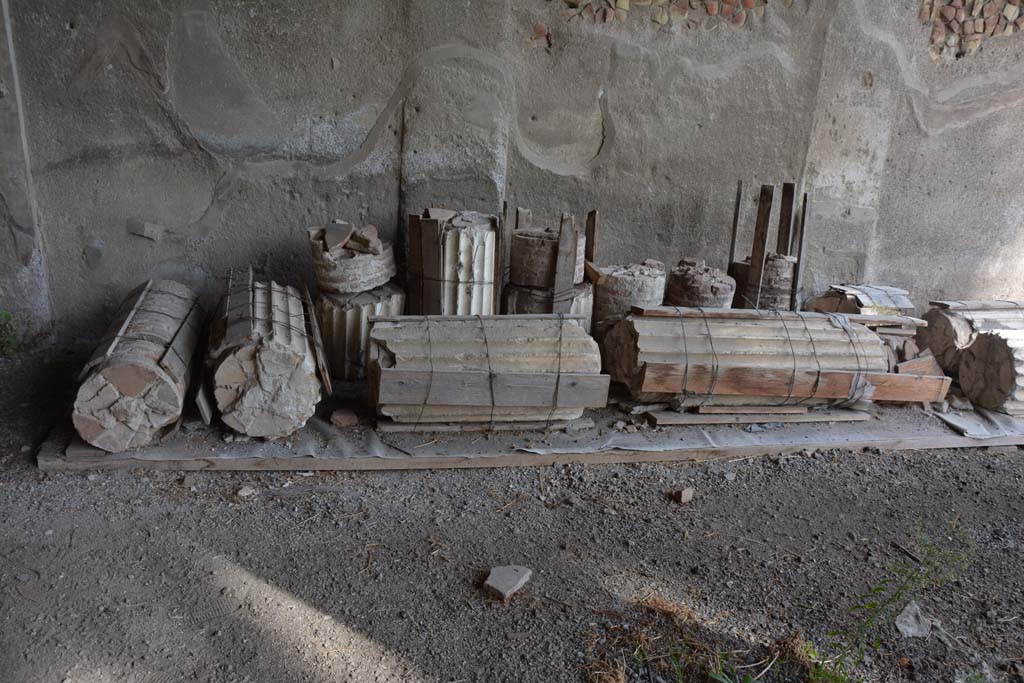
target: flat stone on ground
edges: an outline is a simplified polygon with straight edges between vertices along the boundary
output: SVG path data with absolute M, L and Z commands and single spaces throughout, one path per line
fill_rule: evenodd
M 484 586 L 506 602 L 527 583 L 532 576 L 532 569 L 516 565 L 492 567 Z
M 330 419 L 332 424 L 340 428 L 352 427 L 358 424 L 359 420 L 357 415 L 352 410 L 345 408 L 340 408 L 333 411 Z

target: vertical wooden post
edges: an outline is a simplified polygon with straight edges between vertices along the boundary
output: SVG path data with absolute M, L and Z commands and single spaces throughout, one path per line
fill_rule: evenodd
M 571 214 L 563 213 L 560 224 L 558 250 L 556 259 L 552 306 L 552 313 L 570 313 L 573 295 L 573 284 L 578 243 L 578 232 L 575 222 L 575 218 Z
M 728 259 L 725 270 L 728 271 L 732 263 L 736 261 L 736 250 L 738 230 L 741 207 L 743 183 L 741 179 L 737 183 L 736 197 Z
M 588 213 L 585 231 L 585 260 L 593 263 L 596 261 L 597 235 L 599 219 L 599 211 L 593 210 Z
M 791 255 L 791 233 L 795 200 L 795 183 L 784 183 L 781 202 L 776 253 L 783 255 Z
M 758 210 L 748 278 L 748 289 L 753 297 L 752 303 L 755 309 L 759 308 L 764 266 L 767 253 L 770 214 L 772 209 L 774 193 L 774 186 L 768 185 L 762 185 L 758 202 Z
M 808 194 L 804 192 L 802 206 L 794 236 L 794 254 L 797 259 L 795 266 L 791 296 L 790 309 L 794 311 L 799 311 L 801 306 L 800 296 L 802 275 L 804 271 L 804 262 L 807 228 L 806 223 L 808 208 Z
M 497 281 L 493 289 L 494 298 L 492 310 L 496 313 L 501 310 L 502 292 L 505 285 L 509 280 L 510 270 L 511 232 L 508 220 L 508 202 L 504 201 L 502 207 L 497 233 L 496 256 L 497 261 L 496 276 Z
M 418 301 L 412 297 L 407 297 L 406 306 L 406 311 L 411 314 L 420 313 L 424 310 L 424 294 L 425 284 L 423 264 L 422 242 L 423 242 L 420 215 L 410 214 L 408 218 L 407 230 L 408 248 L 408 262 L 406 286 L 418 290 Z

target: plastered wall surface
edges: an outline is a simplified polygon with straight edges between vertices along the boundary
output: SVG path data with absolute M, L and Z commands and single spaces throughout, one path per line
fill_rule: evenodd
M 375 223 L 390 238 L 401 238 L 404 214 L 435 204 L 495 212 L 502 200 L 533 209 L 536 220 L 554 225 L 561 211 L 602 210 L 601 263 L 697 256 L 724 267 L 736 179 L 750 187 L 743 211 L 742 253 L 751 239 L 756 184 L 796 180 L 811 194 L 809 286 L 864 279 L 908 288 L 920 307 L 930 298 L 1024 297 L 1024 266 L 1018 255 L 1024 202 L 1018 188 L 1024 84 L 1019 36 L 988 40 L 977 53 L 959 60 L 932 60 L 917 0 L 796 0 L 788 10 L 774 4 L 739 29 L 662 30 L 640 11 L 609 25 L 563 20 L 561 0 L 164 0 L 158 4 L 120 0 L 7 0 L 24 115 L 0 96 L 0 151 L 5 161 L 21 148 L 29 190 L 3 180 L 0 191 L 8 205 L 34 195 L 30 240 L 2 213 L 5 244 L 0 264 L 1 307 L 18 310 L 29 330 L 52 327 L 58 337 L 97 335 L 127 290 L 148 276 L 175 278 L 216 298 L 227 268 L 254 264 L 265 276 L 300 285 L 311 281 L 303 229 L 336 217 Z M 22 310 L 11 282 L 29 283 L 44 299 Z M 550 29 L 550 48 L 533 39 L 537 21 Z M 146 225 L 157 241 L 130 233 Z

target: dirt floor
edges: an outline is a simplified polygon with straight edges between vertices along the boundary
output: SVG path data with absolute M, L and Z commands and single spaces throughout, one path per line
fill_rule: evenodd
M 321 474 L 191 473 L 133 471 L 45 474 L 34 467 L 34 450 L 67 406 L 81 356 L 57 353 L 0 361 L 0 682 L 353 681 L 837 681 L 1024 681 L 1023 451 L 1006 449 L 888 453 L 827 452 L 706 464 L 578 466 L 520 469 Z M 489 567 L 508 563 L 529 566 L 534 578 L 505 606 L 480 588 Z M 893 619 L 913 598 L 933 624 L 928 638 L 905 638 Z M 811 663 L 844 656 L 849 675 L 845 680 Z M 694 500 L 680 505 L 665 494 L 693 487 Z

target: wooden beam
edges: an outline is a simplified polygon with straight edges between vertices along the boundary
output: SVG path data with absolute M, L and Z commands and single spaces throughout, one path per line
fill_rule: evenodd
M 572 307 L 576 258 L 578 246 L 578 231 L 575 221 L 575 217 L 567 213 L 563 213 L 560 224 L 558 248 L 555 265 L 555 272 L 552 303 L 552 313 L 559 314 L 569 313 Z
M 215 430 L 200 436 L 195 429 L 145 449 L 133 449 L 113 455 L 93 448 L 86 452 L 70 447 L 76 438 L 70 425 L 57 427 L 40 448 L 36 460 L 41 471 L 59 470 L 138 469 L 181 471 L 214 470 L 233 471 L 333 471 L 437 469 L 442 468 L 480 468 L 652 462 L 693 462 L 763 457 L 769 455 L 838 449 L 852 453 L 867 448 L 891 451 L 991 447 L 1024 445 L 1024 435 L 1010 435 L 981 440 L 951 433 L 943 424 L 929 423 L 919 431 L 908 433 L 905 423 L 887 420 L 882 419 L 865 427 L 859 423 L 839 424 L 828 430 L 797 425 L 759 434 L 727 429 L 714 431 L 714 442 L 701 430 L 679 430 L 673 434 L 679 445 L 671 450 L 632 451 L 622 448 L 585 453 L 560 450 L 545 455 L 518 450 L 482 454 L 475 446 L 447 445 L 443 454 L 415 450 L 404 454 L 396 450 L 384 456 L 357 448 L 351 453 L 327 446 L 312 458 L 307 450 L 289 448 L 282 442 L 224 444 Z
M 736 261 L 736 257 L 737 240 L 742 198 L 743 183 L 741 179 L 737 183 L 736 199 L 735 202 L 728 261 L 724 270 L 728 271 L 732 263 Z
M 804 261 L 807 230 L 806 222 L 808 207 L 808 194 L 804 193 L 797 231 L 795 237 L 794 255 L 797 259 L 795 266 L 790 305 L 791 311 L 799 311 L 801 307 L 800 294 L 802 283 L 802 277 L 805 270 L 805 265 Z
M 504 201 L 502 205 L 502 211 L 499 217 L 499 223 L 497 233 L 497 281 L 494 287 L 493 311 L 497 313 L 501 311 L 502 295 L 505 286 L 509 281 L 511 264 L 510 260 L 511 252 L 511 228 L 508 222 L 508 202 Z
M 753 298 L 749 302 L 755 309 L 759 308 L 764 265 L 767 254 L 767 248 L 770 216 L 772 208 L 774 192 L 774 187 L 769 185 L 762 185 L 758 202 L 758 209 L 747 284 L 746 288 L 740 288 L 741 294 Z
M 419 371 L 382 368 L 380 374 L 377 403 L 393 405 L 426 405 L 518 407 L 550 407 L 556 399 L 558 408 L 602 407 L 606 405 L 610 379 L 609 375 L 565 373 L 489 373 L 485 371 Z
M 807 406 L 790 405 L 786 406 L 766 406 L 750 405 L 748 406 L 699 406 L 697 412 L 704 414 L 797 414 L 805 413 L 809 410 Z
M 599 211 L 593 210 L 588 213 L 585 231 L 585 260 L 595 264 L 597 260 L 596 254 L 597 248 L 597 236 L 599 221 Z
M 789 414 L 766 413 L 754 414 L 722 414 L 680 413 L 672 411 L 659 411 L 647 413 L 648 418 L 655 426 L 675 426 L 723 424 L 804 423 L 837 422 L 857 422 L 871 420 L 871 414 L 862 411 L 848 410 L 833 410 L 825 412 L 818 411 Z
M 749 366 L 729 367 L 715 367 L 710 365 L 660 364 L 645 364 L 639 390 L 645 393 L 691 393 L 697 395 L 729 395 L 754 397 L 840 399 L 857 398 L 880 401 L 907 402 L 944 401 L 951 382 L 950 378 L 873 372 L 830 371 L 769 369 Z
M 413 290 L 417 293 L 412 296 L 407 295 L 406 311 L 418 313 L 422 311 L 424 305 L 422 237 L 420 215 L 410 214 L 408 218 L 407 229 L 408 251 L 407 274 L 405 281 L 407 291 Z
M 795 183 L 784 183 L 781 202 L 776 252 L 783 255 L 791 255 L 791 235 L 795 197 Z
M 682 308 L 662 306 L 656 307 L 644 307 L 634 306 L 630 309 L 634 315 L 649 317 L 684 318 L 695 318 L 702 319 L 713 313 L 715 320 L 749 320 L 780 319 L 797 322 L 803 317 L 809 318 L 826 317 L 827 313 L 782 311 L 767 313 L 741 309 L 708 309 Z M 851 322 L 874 328 L 887 326 L 908 327 L 927 327 L 928 323 L 922 319 L 906 316 L 891 316 L 852 314 L 840 314 Z M 887 333 L 880 329 L 879 333 Z

